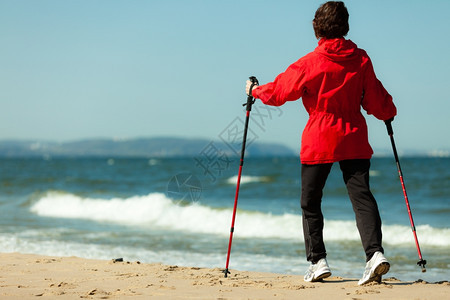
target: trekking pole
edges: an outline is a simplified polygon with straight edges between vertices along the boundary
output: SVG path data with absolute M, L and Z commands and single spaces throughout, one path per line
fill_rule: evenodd
M 395 159 L 402 188 L 408 213 L 413 234 L 419 258 L 419 262 L 416 263 L 422 268 L 422 272 L 426 272 L 426 267 L 425 269 L 426 262 L 423 258 L 421 253 L 419 244 L 413 219 L 409 203 L 405 185 L 404 181 L 396 148 L 393 136 L 393 131 L 391 121 L 392 123 L 392 119 L 385 121 L 387 129 L 388 134 L 390 137 L 391 142 Z
M 230 255 L 231 251 L 232 241 L 234 231 L 234 227 L 237 207 L 238 199 L 242 169 L 244 162 L 244 157 L 246 142 L 248 127 L 249 120 L 251 108 L 255 101 L 253 97 L 251 96 L 252 90 L 255 85 L 259 85 L 258 81 L 255 76 L 248 77 L 252 83 L 250 88 L 248 97 L 247 98 L 247 102 L 242 105 L 246 107 L 246 117 L 244 131 L 241 153 L 240 163 L 239 167 L 235 198 L 231 225 L 229 243 L 225 270 L 222 271 L 225 275 L 225 279 L 230 272 L 228 271 Z

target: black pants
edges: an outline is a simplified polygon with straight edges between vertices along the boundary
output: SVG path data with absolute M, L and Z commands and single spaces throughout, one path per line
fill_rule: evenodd
M 359 159 L 357 160 L 345 160 L 339 162 L 342 173 L 355 214 L 357 227 L 359 232 L 364 250 L 368 261 L 377 250 L 383 252 L 382 244 L 381 219 L 376 201 L 370 190 L 369 181 L 369 177 L 370 159 Z M 321 204 L 324 186 L 331 169 L 332 163 L 327 164 L 309 165 L 302 164 L 302 171 L 301 175 L 302 183 L 302 190 L 301 203 L 303 224 L 303 228 L 307 260 L 315 263 L 320 259 L 326 257 L 326 251 L 323 239 L 323 228 L 324 224 L 321 208 Z

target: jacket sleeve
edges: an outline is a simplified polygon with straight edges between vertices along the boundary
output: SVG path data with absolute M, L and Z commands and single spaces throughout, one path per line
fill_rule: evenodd
M 265 104 L 275 106 L 282 106 L 285 102 L 290 101 L 298 100 L 303 94 L 304 87 L 303 87 L 305 75 L 305 70 L 301 66 L 298 60 L 297 62 L 291 65 L 282 73 L 277 76 L 274 81 L 260 86 L 252 91 L 253 97 L 260 99 Z
M 395 106 L 392 100 L 392 96 L 388 93 L 381 83 L 376 77 L 371 60 L 368 58 L 364 76 L 363 85 L 363 93 L 362 106 L 367 112 L 370 116 L 370 114 L 381 120 L 388 120 L 392 118 L 396 115 L 397 111 Z

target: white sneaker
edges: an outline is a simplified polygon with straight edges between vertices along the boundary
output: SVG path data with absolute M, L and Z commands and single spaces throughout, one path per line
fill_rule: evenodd
M 331 276 L 331 271 L 328 265 L 326 258 L 322 258 L 315 264 L 311 264 L 308 269 L 304 277 L 304 281 L 309 282 L 313 282 L 320 281 L 325 278 Z
M 376 251 L 373 256 L 366 264 L 365 270 L 362 278 L 359 280 L 358 285 L 362 285 L 371 282 L 375 281 L 381 284 L 381 277 L 389 271 L 390 265 L 385 257 L 382 252 Z

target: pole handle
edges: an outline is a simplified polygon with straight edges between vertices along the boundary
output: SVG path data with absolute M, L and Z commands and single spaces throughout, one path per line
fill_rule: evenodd
M 251 96 L 253 87 L 259 85 L 259 83 L 256 77 L 254 76 L 250 76 L 249 79 L 252 83 L 250 87 L 249 94 L 247 98 L 247 102 L 242 105 L 245 106 L 246 106 L 246 111 L 251 111 L 251 108 L 255 101 L 252 95 Z
M 393 118 L 391 118 L 391 119 L 384 121 L 387 128 L 388 135 L 391 136 L 393 135 L 393 131 L 392 124 Z

